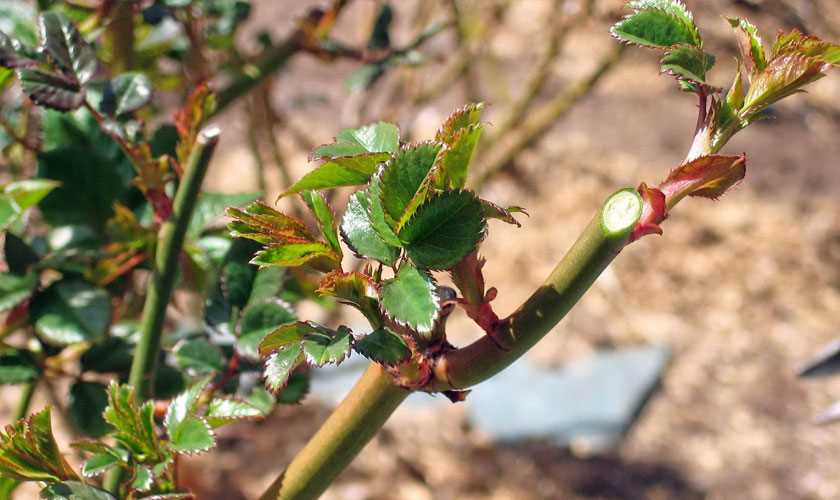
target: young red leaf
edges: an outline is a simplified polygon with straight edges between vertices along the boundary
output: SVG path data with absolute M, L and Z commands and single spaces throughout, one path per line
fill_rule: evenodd
M 746 174 L 746 155 L 732 156 L 713 155 L 702 157 L 676 168 L 659 187 L 666 198 L 669 210 L 686 196 L 695 196 L 716 199 L 723 195 L 726 191 L 742 180 Z
M 665 194 L 657 188 L 652 188 L 643 183 L 639 186 L 638 191 L 644 202 L 642 214 L 639 221 L 633 231 L 630 238 L 630 242 L 635 241 L 646 235 L 653 234 L 661 235 L 663 232 L 660 225 L 667 217 L 668 213 Z

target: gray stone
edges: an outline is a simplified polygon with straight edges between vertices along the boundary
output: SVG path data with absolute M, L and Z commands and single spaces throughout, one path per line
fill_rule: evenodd
M 636 419 L 640 411 L 654 391 L 670 358 L 670 350 L 664 346 L 646 347 L 600 352 L 586 359 L 573 362 L 559 370 L 549 370 L 535 366 L 526 359 L 521 360 L 495 377 L 475 388 L 467 400 L 469 417 L 474 427 L 500 442 L 547 439 L 559 446 L 570 446 L 575 451 L 590 453 L 605 451 L 618 445 L 622 437 Z

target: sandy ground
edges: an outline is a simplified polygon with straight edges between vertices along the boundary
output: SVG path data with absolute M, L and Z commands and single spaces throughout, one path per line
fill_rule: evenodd
M 328 492 L 326 499 L 438 500 L 635 499 L 748 499 L 787 500 L 840 498 L 840 427 L 818 427 L 812 417 L 840 396 L 840 379 L 805 383 L 794 376 L 802 362 L 837 335 L 840 310 L 840 165 L 840 108 L 832 104 L 840 93 L 840 72 L 776 109 L 777 119 L 756 126 L 735 139 L 728 150 L 751 155 L 747 182 L 720 201 L 692 200 L 681 205 L 666 224 L 664 237 L 649 237 L 627 249 L 575 309 L 531 354 L 542 363 L 561 364 L 597 348 L 663 342 L 672 346 L 676 355 L 661 389 L 621 448 L 608 457 L 577 459 L 560 449 L 544 445 L 496 446 L 467 426 L 462 410 L 456 404 L 441 413 L 401 411 Z M 494 222 L 484 249 L 489 284 L 499 287 L 498 311 L 509 312 L 540 283 L 607 195 L 618 188 L 659 180 L 686 155 L 695 118 L 694 101 L 658 74 L 653 54 L 631 49 L 623 64 L 535 147 L 520 155 L 515 176 L 499 176 L 482 193 L 494 202 L 524 205 L 531 213 L 521 230 Z M 264 423 L 235 426 L 225 433 L 218 452 L 188 463 L 203 499 L 254 498 L 325 418 L 329 410 L 316 403 L 284 409 Z M 355 106 L 340 82 L 354 69 L 346 63 L 329 66 L 301 57 L 276 83 L 278 104 L 315 143 L 328 142 L 340 126 L 353 124 Z M 497 61 L 480 69 L 491 122 L 500 117 L 536 57 L 544 0 L 519 0 L 499 39 L 490 48 Z M 593 22 L 571 39 L 554 70 L 549 95 L 588 71 L 611 44 L 605 23 Z M 254 187 L 250 155 L 241 145 L 242 115 L 234 111 L 222 122 L 229 131 L 221 158 L 213 167 L 209 187 L 232 191 Z M 389 117 L 424 138 L 465 96 L 457 84 L 451 91 L 418 109 L 397 106 Z M 749 13 L 725 0 L 686 1 L 697 13 L 711 48 L 733 54 L 726 23 L 716 14 Z M 258 23 L 281 33 L 306 2 L 262 2 Z M 362 40 L 374 1 L 360 0 L 341 25 L 349 40 Z M 308 170 L 305 155 L 284 138 L 289 167 L 299 174 Z M 476 331 L 462 318 L 455 318 L 451 329 L 455 338 L 467 341 Z M 429 81 L 437 66 L 424 73 L 396 74 L 391 80 Z M 753 15 L 767 34 L 784 22 L 761 14 Z M 445 38 L 431 47 L 444 56 L 452 41 Z M 815 20 L 820 34 L 839 22 Z M 728 84 L 728 69 L 716 72 L 718 84 Z M 409 15 L 417 2 L 406 1 L 399 11 Z M 790 2 L 807 15 L 809 2 Z M 721 66 L 731 69 L 731 57 L 723 57 Z

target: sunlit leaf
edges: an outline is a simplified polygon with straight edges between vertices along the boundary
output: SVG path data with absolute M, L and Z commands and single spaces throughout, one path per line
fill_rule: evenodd
M 762 40 L 756 27 L 746 19 L 738 18 L 728 18 L 730 24 L 736 31 L 736 38 L 741 57 L 740 61 L 744 64 L 751 79 L 758 73 L 764 70 L 767 65 L 767 60 Z
M 403 224 L 411 217 L 418 206 L 423 203 L 431 187 L 430 173 L 444 144 L 428 142 L 402 149 L 375 174 L 381 186 L 381 200 L 387 221 L 395 231 L 399 231 Z
M 283 194 L 287 195 L 307 190 L 320 190 L 346 186 L 361 185 L 367 183 L 379 164 L 390 158 L 390 153 L 367 153 L 353 156 L 333 158 L 312 170 L 305 175 Z
M 367 335 L 355 343 L 354 349 L 367 358 L 379 363 L 390 365 L 398 363 L 408 358 L 411 353 L 404 339 L 400 336 L 386 327 L 382 327 Z
M 42 47 L 56 63 L 66 72 L 73 75 L 78 83 L 83 85 L 92 79 L 96 72 L 98 64 L 96 58 L 96 54 L 93 48 L 84 38 L 68 18 L 56 11 L 49 11 L 42 14 L 39 18 L 39 29 Z
M 633 0 L 628 5 L 636 11 L 614 25 L 611 29 L 613 36 L 622 41 L 655 48 L 668 48 L 683 44 L 698 47 L 702 47 L 702 41 L 698 30 L 694 22 L 693 17 L 680 0 Z
M 39 481 L 54 482 L 78 479 L 76 474 L 64 458 L 56 442 L 52 432 L 50 408 L 41 411 L 7 426 L 4 432 L 0 432 L 0 475 L 22 481 Z
M 334 143 L 320 146 L 313 152 L 312 159 L 333 158 L 361 155 L 367 153 L 395 153 L 399 145 L 399 129 L 393 124 L 382 122 L 378 122 L 355 129 L 344 129 L 336 137 Z
M 448 191 L 430 199 L 420 207 L 398 234 L 404 242 L 408 255 L 418 267 L 432 269 L 447 269 L 455 265 L 465 256 L 474 250 L 486 233 L 486 220 L 484 216 L 484 209 L 480 201 L 471 191 Z
M 343 253 L 340 246 L 336 224 L 335 215 L 322 194 L 314 191 L 305 191 L 300 194 L 313 214 L 326 241 L 339 256 Z
M 694 196 L 717 199 L 733 186 L 742 180 L 746 174 L 746 156 L 731 156 L 713 155 L 702 157 L 681 166 L 672 171 L 668 177 L 658 188 L 666 195 L 669 207 L 674 205 L 685 196 Z
M 345 242 L 356 255 L 363 258 L 370 258 L 391 266 L 395 263 L 400 251 L 397 247 L 387 243 L 374 227 L 370 210 L 370 199 L 367 191 L 363 190 L 352 194 L 347 204 L 341 225 L 341 234 Z
M 435 292 L 436 284 L 430 275 L 405 262 L 400 267 L 395 278 L 383 282 L 381 293 L 383 307 L 394 320 L 401 324 L 406 325 L 419 332 L 423 333 L 431 331 L 439 312 L 439 305 Z
M 136 457 L 140 457 L 152 463 L 160 462 L 165 458 L 157 432 L 154 416 L 154 404 L 150 400 L 138 406 L 134 390 L 131 386 L 112 382 L 108 387 L 108 406 L 103 413 L 104 418 L 114 429 L 112 435 L 117 442 L 132 453 Z

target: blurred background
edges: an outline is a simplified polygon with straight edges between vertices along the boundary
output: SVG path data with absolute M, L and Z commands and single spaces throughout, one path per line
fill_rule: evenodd
M 471 500 L 608 499 L 840 499 L 840 426 L 818 426 L 813 419 L 840 395 L 840 379 L 809 382 L 796 378 L 800 366 L 837 335 L 840 312 L 840 74 L 834 74 L 772 110 L 775 117 L 739 134 L 726 151 L 749 154 L 748 180 L 721 201 L 693 200 L 681 205 L 664 226 L 665 236 L 647 238 L 627 249 L 565 320 L 519 364 L 461 404 L 415 395 L 325 495 L 327 499 Z M 299 54 L 249 98 L 239 101 L 215 120 L 224 130 L 222 146 L 207 178 L 206 189 L 235 192 L 265 189 L 270 200 L 313 166 L 306 158 L 312 146 L 329 142 L 340 129 L 376 120 L 397 121 L 408 140 L 428 139 L 453 109 L 471 101 L 487 102 L 485 117 L 491 124 L 482 140 L 472 186 L 500 205 L 522 205 L 531 213 L 520 228 L 492 222 L 484 250 L 488 284 L 499 288 L 496 310 L 507 315 L 544 279 L 607 195 L 619 188 L 657 182 L 686 156 L 696 119 L 696 101 L 667 78 L 658 77 L 657 54 L 640 49 L 620 50 L 607 28 L 624 13 L 621 0 L 351 0 L 344 5 L 332 35 L 348 46 L 410 48 L 378 65 L 353 58 Z M 202 499 L 255 498 L 318 427 L 354 377 L 353 366 L 317 375 L 310 398 L 301 406 L 283 407 L 266 422 L 237 424 L 223 431 L 218 451 L 187 462 L 185 475 Z M 728 86 L 737 49 L 725 16 L 748 16 L 769 40 L 779 28 L 798 28 L 831 40 L 840 40 L 840 11 L 835 0 L 686 0 L 718 61 L 712 84 Z M 237 37 L 242 50 L 256 52 L 267 37 L 279 41 L 294 30 L 297 20 L 325 2 L 298 0 L 257 0 Z M 450 322 L 451 341 L 458 344 L 478 336 L 478 329 L 457 312 Z M 393 17 L 387 40 L 371 43 L 386 2 Z M 316 320 L 320 312 L 314 307 L 299 314 Z

